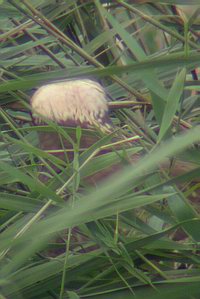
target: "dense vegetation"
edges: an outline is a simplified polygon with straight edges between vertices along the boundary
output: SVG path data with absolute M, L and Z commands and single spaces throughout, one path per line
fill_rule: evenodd
M 198 70 L 200 58 L 199 49 L 199 0 L 162 0 L 116 0 L 110 1 L 102 0 L 0 0 L 0 7 L 0 102 L 1 149 L 0 156 L 0 248 L 1 298 L 99 298 L 172 298 L 200 298 L 200 268 L 199 247 L 200 236 L 199 199 L 200 164 L 199 141 L 199 89 Z M 113 135 L 100 135 L 100 141 L 90 148 L 80 153 L 77 144 L 73 162 L 66 163 L 39 149 L 37 132 L 43 130 L 56 130 L 64 139 L 72 129 L 61 127 L 51 123 L 46 126 L 33 126 L 29 105 L 31 96 L 36 88 L 47 82 L 84 77 L 97 79 L 105 87 L 110 103 L 110 114 L 118 136 L 123 136 L 123 144 L 113 145 Z M 93 188 L 85 183 L 84 177 L 99 172 L 107 165 L 111 165 L 119 160 L 124 166 L 120 173 L 115 174 L 98 186 Z M 43 184 L 38 177 L 41 164 L 49 168 L 49 183 Z M 95 157 L 94 153 L 103 148 L 112 148 L 108 155 Z M 74 129 L 78 140 L 93 131 Z M 139 152 L 140 157 L 132 166 L 129 159 Z M 61 170 L 58 175 L 52 168 L 52 163 Z M 185 163 L 181 170 L 177 168 L 180 161 Z M 166 158 L 171 160 L 166 169 Z M 135 135 L 135 142 L 128 142 Z

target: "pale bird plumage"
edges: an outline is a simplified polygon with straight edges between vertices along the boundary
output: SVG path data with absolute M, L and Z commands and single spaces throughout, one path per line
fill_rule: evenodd
M 100 84 L 91 80 L 86 79 L 82 80 L 78 80 L 68 81 L 50 84 L 40 87 L 33 96 L 31 100 L 31 103 L 34 115 L 36 115 L 37 124 L 41 122 L 43 117 L 61 124 L 68 125 L 72 124 L 74 126 L 79 125 L 85 127 L 99 127 L 102 131 L 107 132 L 111 130 L 110 120 L 108 116 L 108 106 L 104 89 Z

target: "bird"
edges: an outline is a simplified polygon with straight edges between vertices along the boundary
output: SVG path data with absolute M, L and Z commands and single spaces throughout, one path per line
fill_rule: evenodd
M 85 134 L 81 139 L 80 144 L 80 148 L 87 149 L 100 139 L 102 134 L 112 134 L 114 127 L 108 113 L 108 103 L 105 90 L 97 81 L 89 79 L 76 79 L 74 80 L 68 80 L 60 82 L 52 83 L 42 86 L 34 93 L 31 99 L 32 114 L 33 120 L 35 125 L 45 125 L 45 121 L 50 121 L 56 123 L 57 125 L 72 128 L 81 127 L 82 129 L 95 130 L 101 133 L 99 136 L 92 134 Z M 66 138 L 62 140 L 57 132 L 50 132 L 45 131 L 41 132 L 38 132 L 40 149 L 47 151 L 63 160 L 66 158 L 66 153 L 63 151 L 59 151 L 64 148 L 68 150 L 67 154 L 67 159 L 71 162 L 74 157 L 73 153 L 74 149 L 73 142 L 75 142 L 76 137 L 76 133 L 75 131 L 70 134 L 71 141 Z M 43 175 L 42 178 L 45 180 Z
M 105 90 L 101 84 L 94 80 L 93 79 L 82 79 L 65 80 L 60 82 L 50 83 L 39 88 L 33 95 L 30 102 L 31 103 L 33 119 L 35 125 L 44 125 L 46 121 L 50 121 L 60 126 L 75 128 L 80 127 L 83 129 L 98 131 L 108 135 L 113 133 L 116 129 L 111 120 L 109 113 L 109 109 L 107 97 Z M 76 131 L 72 132 L 69 139 L 65 138 L 61 140 L 59 133 L 54 131 L 55 132 L 42 131 L 44 132 L 38 132 L 40 148 L 63 160 L 66 160 L 66 152 L 62 150 L 68 150 L 67 158 L 70 163 L 74 158 L 74 143 L 76 140 Z M 171 169 L 170 160 L 167 160 L 160 166 L 168 171 L 170 169 L 171 171 L 172 176 L 180 175 L 195 168 L 195 167 L 191 162 L 177 160 L 175 165 Z M 104 178 L 106 178 L 122 168 L 122 163 L 119 162 L 112 165 L 88 179 L 91 182 L 96 183 Z M 101 138 L 101 135 L 87 135 L 82 136 L 80 143 L 80 148 L 86 149 L 90 147 Z M 131 156 L 130 162 L 133 166 L 144 154 L 135 154 Z M 123 140 L 123 136 L 118 137 L 111 140 L 116 141 Z M 59 172 L 57 168 L 53 166 L 56 171 Z M 131 146 L 130 142 L 127 146 Z

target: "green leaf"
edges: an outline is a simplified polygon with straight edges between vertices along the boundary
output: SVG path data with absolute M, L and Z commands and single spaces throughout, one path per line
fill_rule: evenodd
M 168 95 L 164 111 L 162 121 L 160 128 L 158 139 L 158 142 L 160 142 L 164 137 L 166 133 L 170 127 L 172 123 L 174 117 L 178 108 L 179 103 L 181 96 L 183 92 L 184 85 L 186 73 L 186 71 L 184 68 L 176 77 L 174 82 L 172 86 Z

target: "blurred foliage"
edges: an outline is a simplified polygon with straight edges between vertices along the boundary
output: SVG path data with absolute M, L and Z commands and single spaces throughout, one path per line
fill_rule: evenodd
M 113 1 L 87 0 L 28 0 L 1 0 L 0 5 L 0 119 L 1 133 L 0 147 L 0 222 L 1 226 L 0 249 L 1 298 L 142 298 L 200 298 L 199 243 L 200 239 L 199 218 L 199 118 L 199 40 L 200 28 L 199 17 L 200 9 L 199 0 L 172 1 L 118 0 Z M 77 137 L 80 133 L 73 128 L 63 128 L 51 123 L 44 127 L 33 126 L 29 103 L 31 95 L 41 84 L 75 78 L 95 78 L 105 87 L 111 109 L 110 115 L 117 128 L 115 134 L 123 137 L 126 142 L 117 150 L 112 143 L 113 136 L 99 136 L 100 140 L 84 152 L 76 151 L 73 163 L 66 163 L 39 149 L 38 131 L 57 131 L 64 139 L 75 130 Z M 85 179 L 120 161 L 124 169 L 92 189 Z M 45 185 L 39 179 L 40 169 L 48 169 L 49 180 Z M 95 153 L 108 147 L 114 149 L 108 153 L 94 158 Z M 82 135 L 100 134 L 91 130 L 82 130 Z M 130 145 L 128 141 L 134 136 L 140 136 Z M 133 166 L 129 163 L 133 156 L 137 161 Z M 169 168 L 162 167 L 170 158 Z M 180 172 L 179 160 L 185 163 Z M 53 166 L 60 169 L 60 174 L 56 173 Z

